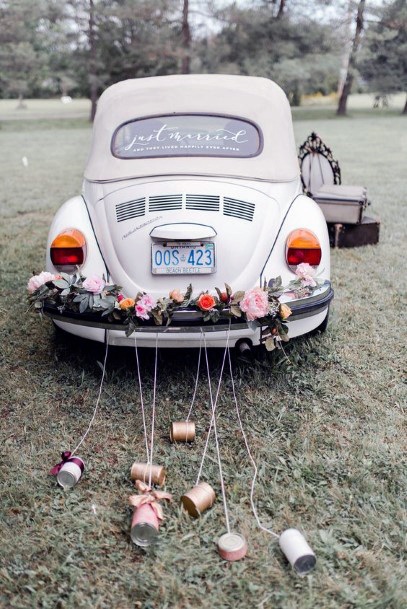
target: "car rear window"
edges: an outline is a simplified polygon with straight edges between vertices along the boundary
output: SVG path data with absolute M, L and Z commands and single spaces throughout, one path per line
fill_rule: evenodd
M 255 156 L 261 152 L 262 140 L 259 129 L 251 122 L 235 117 L 215 115 L 193 114 L 178 114 L 143 118 L 128 122 L 122 125 L 115 131 L 112 141 L 112 154 L 116 157 L 123 159 L 188 156 L 234 157 L 245 158 Z

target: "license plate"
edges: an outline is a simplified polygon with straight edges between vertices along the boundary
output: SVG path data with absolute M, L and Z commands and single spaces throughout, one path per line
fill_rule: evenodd
M 215 272 L 215 248 L 214 243 L 208 242 L 202 243 L 176 243 L 152 244 L 152 274 L 209 274 Z

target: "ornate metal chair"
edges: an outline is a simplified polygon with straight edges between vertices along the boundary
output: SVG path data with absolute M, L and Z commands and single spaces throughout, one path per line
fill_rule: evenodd
M 301 177 L 305 193 L 312 197 L 324 184 L 331 185 L 341 185 L 341 173 L 338 161 L 334 159 L 331 149 L 327 147 L 318 135 L 313 132 L 300 147 L 298 156 L 301 169 Z
M 362 186 L 349 186 L 341 184 L 341 172 L 338 161 L 334 159 L 331 149 L 326 145 L 316 133 L 313 132 L 299 148 L 299 160 L 304 193 L 313 198 L 319 205 L 327 221 L 332 245 L 348 247 L 376 243 L 378 242 L 380 221 L 364 216 L 365 209 L 370 203 L 367 198 L 367 189 Z

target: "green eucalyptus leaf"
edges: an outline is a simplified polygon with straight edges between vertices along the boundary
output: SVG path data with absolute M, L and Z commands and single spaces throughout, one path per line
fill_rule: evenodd
M 162 325 L 163 323 L 162 313 L 161 312 L 156 310 L 152 310 L 152 313 L 151 311 L 154 321 L 155 325 Z
M 70 282 L 64 279 L 57 279 L 53 281 L 53 283 L 56 287 L 64 290 L 65 289 L 69 289 L 70 287 Z
M 220 318 L 220 314 L 218 310 L 216 309 L 212 309 L 210 312 L 210 318 L 213 323 L 217 323 L 217 322 Z
M 276 348 L 274 339 L 270 337 L 271 338 L 267 338 L 267 339 L 264 344 L 265 344 L 265 349 L 266 347 L 267 351 L 272 351 Z
M 237 304 L 244 298 L 245 292 L 243 291 L 237 291 L 233 296 L 232 304 Z
M 82 299 L 79 305 L 79 313 L 85 313 L 89 305 L 89 299 L 90 298 L 86 297 Z
M 233 305 L 230 307 L 230 311 L 233 316 L 238 317 L 242 317 L 242 313 L 239 307 L 235 305 Z

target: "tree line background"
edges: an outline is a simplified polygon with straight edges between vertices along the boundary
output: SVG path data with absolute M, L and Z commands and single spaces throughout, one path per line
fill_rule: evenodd
M 0 98 L 19 97 L 21 105 L 24 97 L 49 97 L 57 95 L 88 97 L 92 100 L 91 119 L 94 115 L 98 96 L 107 86 L 123 79 L 179 73 L 222 73 L 264 76 L 277 81 L 287 93 L 292 104 L 299 105 L 304 94 L 338 94 L 338 114 L 345 114 L 347 98 L 351 90 L 370 90 L 381 96 L 407 90 L 407 0 L 242 0 L 233 2 L 225 0 L 0 0 Z

